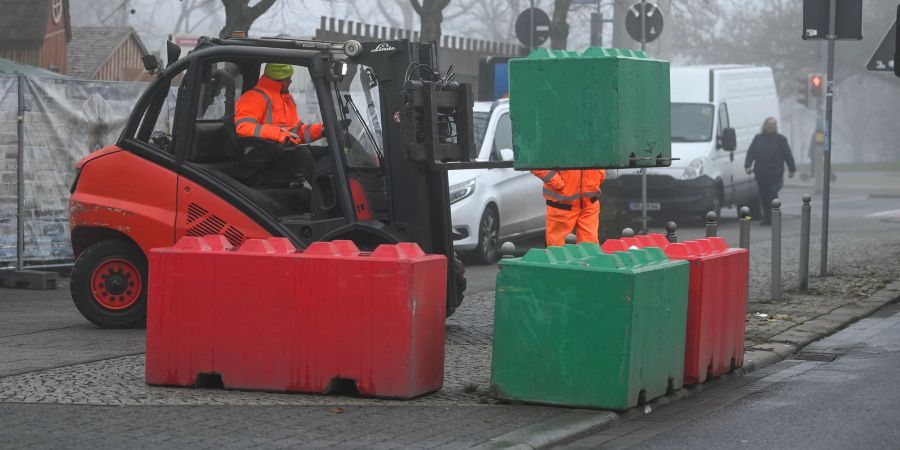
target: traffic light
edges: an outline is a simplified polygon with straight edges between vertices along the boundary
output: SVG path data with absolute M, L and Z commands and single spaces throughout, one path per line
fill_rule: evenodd
M 817 108 L 822 97 L 823 93 L 824 78 L 821 74 L 815 73 L 808 73 L 798 77 L 799 86 L 798 89 L 798 102 L 808 108 Z
M 809 80 L 809 95 L 810 101 L 812 98 L 821 99 L 822 97 L 824 79 L 821 74 L 809 74 L 808 80 Z
M 798 77 L 798 85 L 799 83 L 797 94 L 798 94 L 797 99 L 798 103 L 808 108 L 810 106 L 809 101 L 809 82 L 808 75 L 802 75 Z

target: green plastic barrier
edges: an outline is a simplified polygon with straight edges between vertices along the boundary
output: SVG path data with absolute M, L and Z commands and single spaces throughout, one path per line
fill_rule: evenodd
M 605 255 L 594 243 L 531 250 L 522 258 L 501 260 L 497 281 L 492 368 L 492 384 L 499 399 L 568 406 L 622 410 L 683 387 L 683 378 L 689 269 L 687 261 L 669 260 L 657 247 Z
M 671 124 L 669 66 L 667 61 L 649 59 L 644 52 L 602 48 L 589 48 L 581 53 L 558 50 L 536 49 L 528 57 L 511 59 L 509 63 L 510 93 L 510 108 L 516 169 L 585 168 L 614 168 L 668 166 L 671 162 Z

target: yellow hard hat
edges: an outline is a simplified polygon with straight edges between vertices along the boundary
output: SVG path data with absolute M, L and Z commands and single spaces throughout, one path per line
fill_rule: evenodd
M 288 64 L 271 63 L 267 63 L 264 72 L 265 75 L 274 80 L 283 80 L 291 77 L 293 73 L 292 65 Z

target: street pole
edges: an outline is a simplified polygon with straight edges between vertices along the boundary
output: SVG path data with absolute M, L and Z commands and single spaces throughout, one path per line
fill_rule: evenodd
M 642 234 L 647 233 L 648 227 L 647 204 L 647 179 L 646 168 L 642 168 L 641 171 L 642 206 L 642 216 L 641 220 L 642 224 Z M 642 52 L 645 51 L 646 39 L 645 31 L 646 23 L 646 0 L 641 0 L 641 39 L 640 43 Z
M 534 12 L 535 4 L 534 0 L 531 0 L 529 13 L 530 17 L 530 29 L 529 52 L 534 51 Z
M 16 233 L 17 238 L 16 251 L 16 270 L 21 272 L 24 268 L 24 243 L 25 239 L 24 226 L 25 202 L 24 147 L 24 117 L 26 112 L 24 97 L 24 76 L 18 73 L 17 80 L 18 105 L 17 118 L 17 158 L 16 162 L 17 182 L 17 192 Z
M 824 154 L 819 154 L 814 163 L 814 172 L 811 173 L 814 178 L 814 194 L 818 196 L 822 195 L 823 191 L 823 185 L 822 180 L 823 178 Z M 814 131 L 814 136 L 818 136 L 819 131 L 823 131 L 825 119 L 821 97 L 816 100 L 816 119 Z M 823 53 L 823 42 L 819 41 L 816 47 L 816 63 L 819 68 L 824 63 L 822 59 Z M 814 148 L 821 149 L 822 147 L 814 137 Z
M 820 273 L 823 277 L 827 275 L 827 256 L 828 244 L 831 162 L 831 153 L 833 130 L 832 118 L 834 90 L 834 57 L 836 36 L 836 16 L 837 0 L 829 0 L 829 31 L 827 36 L 828 46 L 827 58 L 826 95 L 825 122 L 823 151 L 824 157 L 823 163 L 824 167 L 823 174 L 823 194 L 822 217 Z

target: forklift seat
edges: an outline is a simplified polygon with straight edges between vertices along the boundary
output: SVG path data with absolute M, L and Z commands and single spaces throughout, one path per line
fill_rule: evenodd
M 224 91 L 224 110 L 221 117 L 213 119 L 200 118 L 196 121 L 194 141 L 187 160 L 191 162 L 214 166 L 214 168 L 228 172 L 228 166 L 233 165 L 238 153 L 236 149 L 236 138 L 234 122 L 235 98 L 235 78 L 224 69 L 217 69 L 211 76 L 207 84 L 210 89 L 206 91 L 211 95 L 218 93 L 220 86 Z M 209 103 L 201 106 L 204 112 L 213 107 L 214 97 L 207 99 Z

